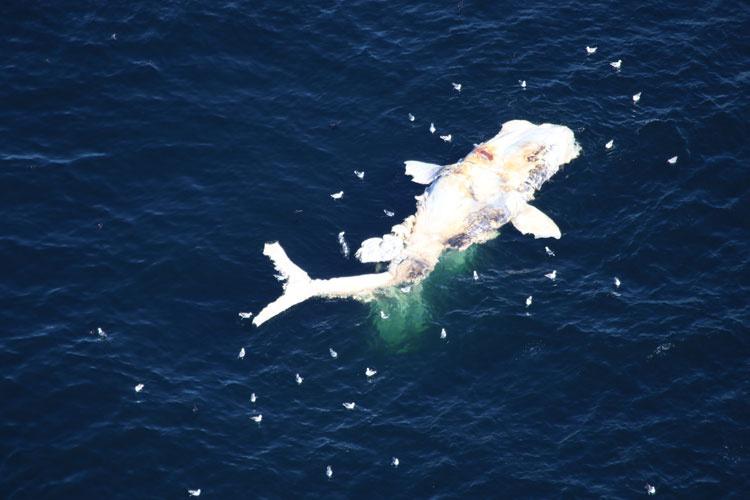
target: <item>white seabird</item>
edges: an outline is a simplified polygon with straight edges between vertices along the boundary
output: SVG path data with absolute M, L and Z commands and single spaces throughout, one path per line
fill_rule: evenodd
M 526 306 L 527 307 L 531 306 L 531 305 L 533 301 L 533 296 L 529 295 L 531 296 L 528 296 L 525 302 Z
M 377 370 L 367 367 L 365 371 L 365 375 L 369 378 L 372 377 L 377 374 Z
M 298 385 L 300 385 L 302 384 L 304 379 L 300 375 L 298 372 L 295 376 L 295 380 Z
M 394 467 L 398 467 L 400 463 L 399 459 L 397 457 L 393 457 L 391 461 L 391 465 Z
M 616 60 L 618 61 L 610 62 L 610 66 L 616 70 L 619 70 L 621 67 L 622 60 Z
M 250 401 L 251 403 L 255 403 L 257 401 L 257 397 L 255 393 L 251 393 Z
M 638 92 L 632 96 L 633 104 L 638 103 L 641 97 L 642 92 Z
M 473 273 L 473 278 L 476 282 L 479 278 L 479 276 L 476 270 L 474 270 Z
M 652 485 L 647 483 L 645 486 L 646 491 L 649 496 L 652 496 L 656 494 L 656 490 L 655 486 Z
M 246 352 L 244 347 L 242 347 L 239 352 L 238 357 L 238 359 L 244 359 Z
M 326 468 L 325 475 L 326 473 L 327 478 L 331 479 L 333 475 L 333 470 L 331 466 L 329 464 Z
M 413 114 L 409 113 L 408 116 L 410 122 L 414 122 L 415 120 L 415 116 Z
M 446 339 L 447 337 L 447 333 L 445 329 L 446 328 L 442 328 L 440 334 L 440 338 L 442 339 Z
M 676 164 L 678 159 L 678 156 L 673 156 L 667 160 L 667 164 L 668 163 L 672 165 Z
M 380 314 L 381 319 L 385 319 L 384 320 L 389 318 L 389 315 L 388 315 L 383 311 L 381 309 Z
M 462 88 L 462 84 L 460 83 L 452 83 L 453 88 L 458 92 L 460 93 Z
M 545 251 L 548 256 L 555 256 L 554 250 L 553 252 L 548 246 L 545 246 Z
M 436 130 L 434 123 L 431 123 L 429 129 L 432 134 L 434 134 Z
M 358 177 L 359 179 L 363 179 L 365 175 L 365 172 L 363 171 L 354 170 L 354 175 Z
M 134 389 L 136 393 L 140 393 L 144 388 L 144 384 L 142 383 L 138 383 L 140 384 L 135 385 Z
M 97 328 L 96 332 L 99 337 L 106 338 L 107 336 L 106 332 L 100 327 L 97 327 Z
M 557 274 L 556 270 L 553 270 L 552 272 L 545 274 L 545 278 L 546 277 L 553 281 L 556 279 L 556 274 Z
M 332 348 L 329 348 L 329 353 L 331 358 L 335 359 L 338 357 L 338 353 Z
M 440 138 L 441 139 L 445 142 L 451 142 L 452 139 L 452 135 L 450 134 L 446 134 L 448 135 L 441 135 Z
M 258 414 L 258 415 L 250 417 L 253 421 L 259 424 L 261 423 L 263 418 L 262 414 Z
M 196 497 L 200 496 L 201 494 L 201 489 L 188 489 L 187 491 L 189 495 L 189 496 Z
M 239 316 L 241 319 L 250 319 L 253 315 L 253 313 L 251 312 L 241 312 L 240 311 Z
M 608 150 L 613 148 L 614 143 L 613 139 L 612 139 L 605 144 L 605 148 L 608 149 Z
M 586 49 L 587 55 L 591 55 L 595 53 L 597 51 L 598 47 L 592 47 L 586 46 Z
M 386 209 L 383 210 L 383 211 L 386 216 L 388 217 L 392 217 L 396 214 L 392 211 L 390 211 Z
M 343 407 L 347 409 L 347 410 L 351 410 L 355 409 L 356 405 L 356 403 L 354 402 L 346 402 L 342 403 Z
M 519 80 L 519 83 L 522 89 L 525 89 L 527 86 L 526 80 Z
M 330 197 L 337 200 L 342 198 L 344 194 L 344 192 L 343 190 L 336 193 L 330 194 Z
M 614 277 L 614 284 L 616 288 L 619 288 L 621 284 L 621 282 L 618 277 Z

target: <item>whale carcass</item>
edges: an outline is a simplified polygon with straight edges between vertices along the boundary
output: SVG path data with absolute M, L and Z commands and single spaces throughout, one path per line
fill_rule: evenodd
M 315 280 L 290 260 L 278 242 L 265 244 L 263 253 L 271 259 L 284 285 L 282 296 L 262 309 L 252 321 L 258 326 L 292 306 L 312 297 L 370 299 L 378 289 L 421 281 L 434 269 L 442 253 L 448 249 L 464 250 L 471 245 L 484 242 L 495 237 L 499 228 L 509 222 L 523 234 L 531 234 L 537 238 L 560 238 L 561 234 L 557 225 L 543 212 L 529 204 L 537 190 L 564 165 L 578 156 L 580 149 L 571 130 L 565 126 L 549 124 L 537 125 L 520 119 L 505 122 L 497 135 L 476 147 L 464 158 L 455 164 L 443 166 L 416 161 L 405 161 L 405 170 L 415 183 L 429 185 L 417 199 L 416 213 L 394 226 L 389 234 L 365 240 L 355 254 L 362 263 L 389 263 L 385 272 Z

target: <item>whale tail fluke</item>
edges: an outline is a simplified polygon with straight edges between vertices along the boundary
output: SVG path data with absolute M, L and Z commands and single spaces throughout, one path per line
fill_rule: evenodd
M 315 295 L 315 288 L 311 279 L 306 272 L 289 259 L 284 250 L 278 242 L 265 244 L 263 252 L 273 263 L 278 273 L 277 278 L 283 282 L 284 293 L 278 299 L 264 307 L 252 321 L 255 326 L 259 326 L 268 320 L 295 305 Z

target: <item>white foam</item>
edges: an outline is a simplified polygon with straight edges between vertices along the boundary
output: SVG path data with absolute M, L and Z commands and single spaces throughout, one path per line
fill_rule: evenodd
M 342 254 L 345 258 L 349 258 L 349 247 L 345 239 L 345 233 L 346 232 L 342 231 L 338 234 L 338 241 L 340 245 Z

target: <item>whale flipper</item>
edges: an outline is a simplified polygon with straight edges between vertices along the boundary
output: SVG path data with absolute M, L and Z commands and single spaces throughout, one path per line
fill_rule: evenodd
M 413 182 L 420 184 L 428 185 L 432 183 L 444 167 L 440 165 L 417 161 L 410 160 L 405 162 L 405 174 L 411 176 Z
M 552 219 L 538 209 L 528 204 L 527 203 L 511 221 L 515 228 L 523 234 L 533 234 L 535 238 L 547 238 L 551 237 L 557 239 L 561 238 L 561 231 Z

